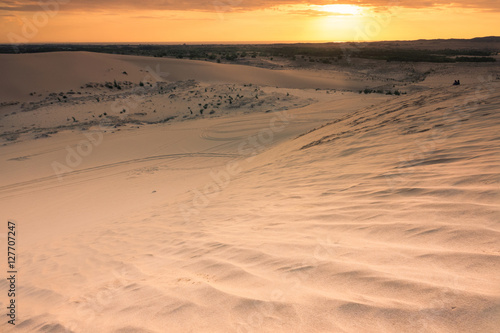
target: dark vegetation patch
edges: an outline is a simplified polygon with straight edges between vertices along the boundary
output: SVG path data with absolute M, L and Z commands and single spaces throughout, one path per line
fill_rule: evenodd
M 7 44 L 0 45 L 0 53 L 28 53 L 66 51 L 82 51 L 117 54 L 204 60 L 216 62 L 233 62 L 239 59 L 262 57 L 269 57 L 271 61 L 276 57 L 297 61 L 314 62 L 329 64 L 345 61 L 346 57 L 389 61 L 449 63 L 460 62 L 495 62 L 496 58 L 490 57 L 497 54 L 498 50 L 492 48 L 488 49 L 469 48 L 453 49 L 448 48 L 431 50 L 425 49 L 415 49 L 408 46 L 400 47 L 391 46 L 391 44 L 380 46 L 370 43 L 363 44 L 351 43 L 325 43 L 311 44 L 300 43 L 296 44 L 282 44 L 260 45 L 256 44 L 236 45 L 138 45 L 131 44 L 123 45 L 47 44 L 31 44 L 19 45 L 15 48 Z M 121 89 L 116 83 L 110 84 L 110 88 Z

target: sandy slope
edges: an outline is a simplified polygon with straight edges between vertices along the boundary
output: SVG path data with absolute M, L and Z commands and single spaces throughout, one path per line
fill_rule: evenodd
M 430 87 L 402 96 L 368 95 L 291 90 L 296 106 L 285 99 L 265 100 L 273 112 L 255 111 L 222 113 L 216 117 L 198 116 L 188 120 L 144 125 L 125 123 L 120 131 L 112 127 L 71 128 L 37 141 L 26 136 L 0 147 L 0 210 L 2 220 L 15 219 L 19 227 L 19 320 L 15 330 L 1 321 L 1 331 L 40 332 L 455 332 L 496 332 L 500 324 L 500 237 L 499 82 L 472 82 L 456 88 L 433 81 Z M 65 163 L 68 146 L 76 150 L 81 140 L 93 143 L 92 151 L 58 178 L 53 169 L 53 161 Z M 202 93 L 211 86 L 219 93 L 228 87 L 208 82 L 192 88 Z M 286 94 L 286 90 L 261 87 L 265 94 Z M 168 95 L 153 95 L 153 102 L 160 104 Z M 187 102 L 180 97 L 174 104 L 184 108 Z M 0 288 L 4 291 L 8 283 L 1 279 Z M 1 307 L 5 309 L 6 297 L 1 297 Z
M 347 88 L 356 89 L 365 87 L 366 83 L 347 79 L 344 74 L 339 73 L 334 77 L 323 77 L 296 70 L 285 70 L 277 71 L 241 65 L 217 64 L 201 61 L 103 54 L 84 52 L 57 52 L 53 53 L 24 54 L 18 55 L 0 54 L 0 72 L 2 76 L 0 83 L 0 102 L 9 102 L 28 98 L 30 93 L 43 94 L 62 91 L 77 90 L 83 85 L 89 82 L 118 81 L 128 80 L 137 83 L 142 80 L 149 81 L 156 81 L 160 78 L 173 82 L 191 79 L 202 81 L 230 83 L 251 83 L 259 85 L 264 85 L 278 86 L 286 88 Z

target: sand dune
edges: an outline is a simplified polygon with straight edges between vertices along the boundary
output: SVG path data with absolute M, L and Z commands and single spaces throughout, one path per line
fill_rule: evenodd
M 0 329 L 7 332 L 438 332 L 496 332 L 500 326 L 500 190 L 499 81 L 473 82 L 457 87 L 437 84 L 438 78 L 426 87 L 424 82 L 404 96 L 293 89 L 289 86 L 259 87 L 266 99 L 260 110 L 244 104 L 237 108 L 160 123 L 123 122 L 122 127 L 77 124 L 36 141 L 27 134 L 0 147 L 0 213 L 3 220 L 15 219 L 19 227 L 19 316 L 15 330 L 3 320 Z M 199 82 L 170 100 L 168 94 L 150 94 L 139 109 L 152 103 L 165 117 L 177 107 L 186 110 L 189 90 L 216 96 L 229 89 L 248 95 L 245 84 L 270 85 L 289 76 L 286 72 L 262 76 L 232 77 L 233 67 L 177 60 L 171 71 L 175 81 L 196 77 Z M 102 141 L 59 177 L 53 170 L 53 161 L 65 163 L 69 147 L 76 150 L 82 140 L 92 140 Z M 89 102 L 46 107 L 24 112 L 43 119 L 44 112 L 78 112 L 98 106 Z M 143 68 L 147 59 L 96 55 L 95 74 L 80 73 L 79 81 L 97 77 L 103 58 Z M 11 127 L 28 120 L 16 114 L 5 118 Z M 56 115 L 45 131 L 62 122 Z M 254 68 L 239 67 L 234 71 L 253 72 Z M 212 75 L 227 84 L 209 82 Z M 8 286 L 5 279 L 0 282 L 2 291 Z M 172 101 L 172 110 L 161 106 Z
M 334 77 L 323 77 L 319 75 L 295 70 L 284 70 L 278 71 L 241 65 L 217 64 L 202 61 L 103 54 L 84 52 L 56 52 L 46 53 L 12 55 L 0 54 L 0 70 L 2 77 L 0 84 L 0 102 L 9 102 L 27 98 L 32 91 L 38 94 L 73 90 L 77 90 L 88 82 L 119 81 L 127 80 L 137 83 L 141 81 L 153 81 L 164 80 L 173 82 L 194 79 L 199 81 L 264 85 L 277 86 L 288 88 L 312 88 L 334 89 L 347 88 L 351 89 L 364 88 L 368 84 L 353 80 L 348 80 L 344 74 L 339 73 Z

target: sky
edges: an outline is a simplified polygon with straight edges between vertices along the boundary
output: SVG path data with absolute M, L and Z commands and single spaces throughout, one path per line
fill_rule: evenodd
M 48 42 L 103 43 L 109 42 L 120 43 L 135 42 L 139 43 L 253 42 L 303 42 L 405 40 L 445 38 L 468 38 L 500 35 L 500 0 L 457 0 L 453 1 L 437 0 L 344 0 L 331 1 L 315 0 L 176 0 L 7 0 L 0 2 L 0 43 L 44 43 Z

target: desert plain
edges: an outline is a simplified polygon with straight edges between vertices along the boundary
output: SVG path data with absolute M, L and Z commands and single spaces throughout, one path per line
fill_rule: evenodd
M 248 64 L 102 53 L 67 51 L 0 55 L 0 245 L 6 250 L 8 238 L 8 220 L 16 224 L 16 326 L 8 323 L 9 290 L 7 256 L 1 257 L 1 332 L 490 332 L 500 331 L 500 68 L 498 63 L 430 63 L 353 59 L 346 64 L 294 66 L 284 59 L 257 58 Z

